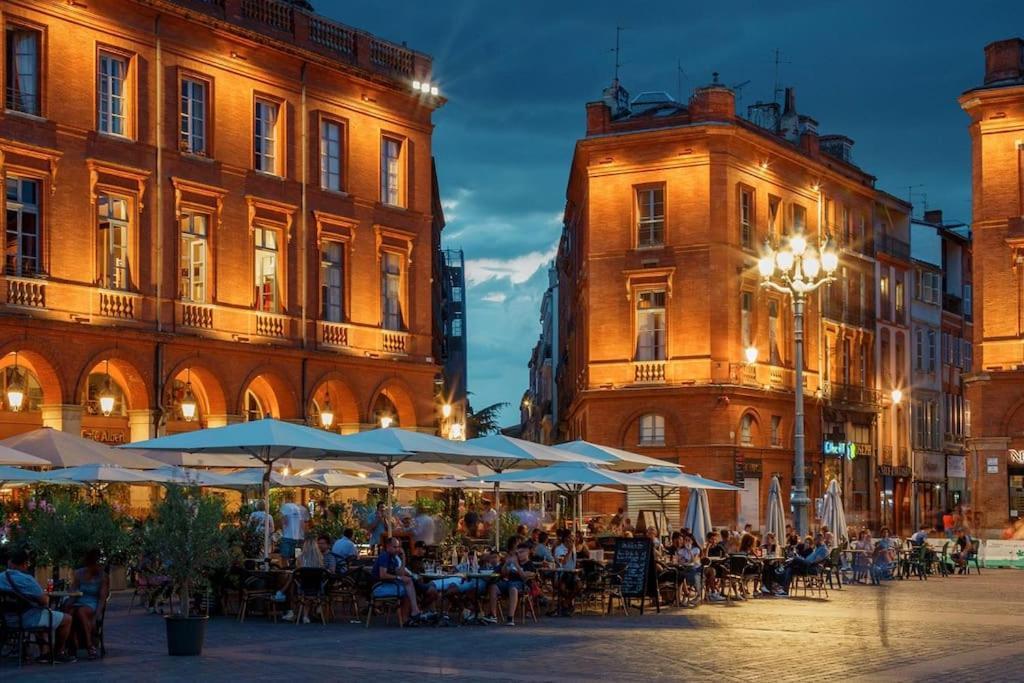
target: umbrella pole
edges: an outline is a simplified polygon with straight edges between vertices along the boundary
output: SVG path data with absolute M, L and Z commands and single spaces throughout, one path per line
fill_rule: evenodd
M 270 482 L 272 470 L 272 462 L 269 457 L 269 451 L 265 460 L 265 468 L 262 486 L 263 490 L 264 510 L 267 517 L 263 520 L 264 534 L 264 560 L 269 563 L 269 558 L 271 550 L 270 515 L 270 502 L 269 498 L 270 492 Z
M 494 486 L 493 493 L 495 501 L 495 510 L 497 514 L 494 524 L 495 552 L 500 552 L 500 531 L 501 513 L 500 490 L 500 482 L 495 481 Z M 500 474 L 500 470 L 495 471 Z
M 387 464 L 385 468 L 387 479 L 387 493 L 386 498 L 387 502 L 385 514 L 385 523 L 388 536 L 390 538 L 392 531 L 391 523 L 392 503 L 392 490 L 394 486 L 394 481 L 393 472 L 394 464 Z

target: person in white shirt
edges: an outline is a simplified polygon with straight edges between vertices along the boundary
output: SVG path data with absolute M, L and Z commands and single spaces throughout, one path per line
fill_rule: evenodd
M 354 530 L 350 528 L 344 529 L 343 534 L 333 545 L 325 557 L 325 565 L 329 571 L 340 574 L 346 572 L 350 561 L 358 556 L 358 550 L 353 540 L 354 536 Z
M 281 506 L 280 512 L 282 527 L 282 537 L 280 545 L 280 553 L 285 560 L 292 560 L 295 556 L 295 550 L 301 546 L 305 536 L 305 527 L 310 518 L 308 509 L 289 500 Z
M 270 533 L 273 534 L 275 528 L 273 519 L 265 510 L 264 501 L 260 500 L 255 502 L 254 507 L 248 518 L 248 524 L 253 530 L 262 534 L 264 530 L 263 525 L 268 522 L 270 526 Z
M 435 533 L 436 524 L 434 518 L 426 512 L 421 511 L 414 519 L 412 531 L 415 541 L 421 541 L 427 545 L 431 546 L 436 544 Z
M 572 570 L 576 569 L 577 554 L 572 532 L 566 528 L 558 531 L 559 542 L 553 552 L 554 559 L 559 568 L 567 571 L 556 572 L 554 582 L 560 605 L 555 609 L 548 613 L 549 616 L 571 616 L 574 608 L 574 600 L 578 591 L 578 583 L 576 575 Z

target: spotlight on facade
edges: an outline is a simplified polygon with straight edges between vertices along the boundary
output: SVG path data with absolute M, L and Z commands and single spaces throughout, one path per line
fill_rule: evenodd
M 329 394 L 327 394 L 323 408 L 320 411 L 320 424 L 323 429 L 328 430 L 332 427 L 335 416 L 330 401 Z
M 393 418 L 389 415 L 384 415 L 380 417 L 379 423 L 381 428 L 390 428 L 393 423 Z
M 17 357 L 17 353 L 15 353 L 15 361 L 11 381 L 7 388 L 6 396 L 9 409 L 14 412 L 19 412 L 23 406 L 25 394 L 25 386 L 18 366 Z
M 179 406 L 183 419 L 187 422 L 192 422 L 195 418 L 197 414 L 198 404 L 191 387 L 191 382 L 186 382 L 185 391 Z
M 752 365 L 756 363 L 758 356 L 759 352 L 757 346 L 751 345 L 745 348 L 744 353 L 745 360 L 748 365 Z
M 442 405 L 442 416 L 447 419 L 447 418 L 451 417 L 452 413 L 452 406 L 449 402 Z
M 891 392 L 891 399 L 893 404 L 897 405 L 901 403 L 903 396 L 902 390 L 898 388 L 894 388 Z
M 452 424 L 449 430 L 449 439 L 452 440 L 461 441 L 465 440 L 465 433 L 464 424 L 457 422 Z
M 436 86 L 431 86 L 430 88 L 430 92 L 431 96 L 437 97 L 439 94 L 439 88 Z

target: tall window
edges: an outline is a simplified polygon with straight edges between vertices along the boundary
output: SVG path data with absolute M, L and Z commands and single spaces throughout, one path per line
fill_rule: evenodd
M 973 313 L 973 288 L 971 284 L 965 284 L 963 287 L 963 314 L 969 321 L 972 317 Z
M 342 322 L 344 318 L 344 287 L 343 283 L 344 249 L 342 242 L 332 241 L 325 241 L 322 246 L 320 279 L 321 285 L 322 319 L 329 322 Z
M 181 80 L 180 125 L 180 144 L 182 151 L 199 155 L 207 154 L 206 128 L 208 91 L 206 82 L 185 78 Z
M 255 271 L 254 278 L 256 301 L 256 309 L 265 312 L 276 313 L 280 311 L 280 300 L 278 270 L 278 236 L 275 230 L 257 227 L 254 232 L 254 259 Z
M 5 33 L 5 81 L 6 85 L 5 104 L 6 109 L 34 115 L 41 115 L 40 100 L 40 32 L 15 26 L 9 26 Z
M 745 348 L 752 344 L 752 318 L 753 296 L 751 292 L 741 292 L 741 345 Z
M 655 414 L 648 414 L 641 416 L 639 423 L 639 444 L 642 446 L 662 446 L 665 442 L 665 425 L 663 416 Z
M 101 194 L 98 198 L 99 252 L 99 269 L 101 286 L 111 289 L 126 289 L 130 288 L 129 231 L 130 225 L 128 199 Z
M 636 189 L 637 215 L 637 246 L 642 247 L 654 247 L 664 245 L 664 187 Z
M 768 230 L 770 237 L 774 238 L 778 236 L 779 232 L 779 216 L 781 204 L 781 198 L 769 195 L 768 200 Z
M 768 314 L 769 356 L 771 365 L 781 365 L 781 357 L 779 345 L 780 341 L 780 330 L 779 307 L 778 301 L 773 299 L 768 301 Z
M 880 312 L 882 319 L 889 320 L 890 304 L 890 279 L 888 275 L 880 277 L 879 285 L 880 287 L 881 310 Z
M 852 246 L 853 237 L 852 232 L 849 209 L 845 204 L 840 204 L 837 217 L 839 225 L 838 226 L 838 231 L 842 234 L 846 245 Z
M 259 171 L 267 173 L 280 175 L 278 163 L 278 129 L 279 107 L 277 103 L 264 100 L 256 100 L 254 111 L 254 168 Z
M 637 316 L 636 327 L 637 331 L 636 354 L 636 360 L 641 361 L 664 360 L 666 356 L 665 330 L 666 332 L 665 290 L 650 290 L 637 293 Z
M 935 372 L 937 361 L 937 357 L 936 334 L 934 330 L 928 330 L 927 334 L 928 338 L 928 372 Z
M 401 256 L 395 253 L 385 252 L 382 257 L 381 264 L 381 293 L 382 325 L 384 329 L 393 330 L 404 330 L 404 323 L 401 296 L 401 281 L 402 273 Z
M 336 122 L 324 120 L 321 124 L 320 147 L 321 188 L 341 192 L 341 126 Z
M 778 415 L 773 415 L 771 418 L 771 446 L 776 447 L 782 447 L 781 421 L 783 419 Z
M 207 303 L 207 247 L 209 216 L 207 214 L 188 211 L 181 215 L 179 292 L 180 300 L 196 303 Z
M 924 330 L 919 328 L 915 332 L 915 369 L 921 372 L 924 368 Z
M 380 182 L 381 202 L 393 206 L 402 206 L 402 186 L 401 161 L 402 143 L 398 139 L 383 137 L 381 141 L 381 161 L 380 168 L 381 178 Z
M 903 322 L 904 318 L 904 299 L 905 295 L 903 279 L 898 277 L 895 282 L 894 294 L 895 298 L 895 304 L 896 318 L 898 322 Z
M 851 345 L 849 339 L 843 339 L 842 354 L 841 360 L 842 364 L 841 371 L 842 383 L 848 385 L 850 384 L 851 371 Z
M 748 413 L 741 418 L 739 439 L 739 443 L 745 446 L 749 446 L 753 444 L 753 440 L 752 436 L 754 417 Z
M 754 200 L 753 191 L 748 188 L 741 188 L 739 200 L 739 217 L 741 246 L 744 248 L 753 248 L 754 236 L 753 220 Z
M 252 421 L 262 419 L 265 413 L 261 402 L 252 390 L 247 390 L 245 394 L 244 409 L 244 416 L 247 421 Z
M 40 273 L 40 230 L 39 181 L 8 175 L 6 182 L 6 215 L 5 272 L 10 275 L 23 276 L 32 276 Z
M 98 130 L 103 133 L 119 136 L 128 136 L 128 117 L 127 84 L 128 61 L 125 57 L 101 52 L 99 56 L 98 99 Z
M 792 204 L 793 220 L 793 228 L 795 232 L 801 232 L 806 233 L 806 208 L 798 204 Z

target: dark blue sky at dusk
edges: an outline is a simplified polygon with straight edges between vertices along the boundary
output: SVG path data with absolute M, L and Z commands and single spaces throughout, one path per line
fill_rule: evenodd
M 475 407 L 508 400 L 504 424 L 518 422 L 517 402 L 528 384 L 527 362 L 539 331 L 539 305 L 560 231 L 568 172 L 575 142 L 584 132 L 586 102 L 598 99 L 613 76 L 615 26 L 623 26 L 620 80 L 632 95 L 659 89 L 676 96 L 681 78 L 684 99 L 716 71 L 728 86 L 750 81 L 739 93 L 741 114 L 756 100 L 772 100 L 775 75 L 774 50 L 781 49 L 780 81 L 796 89 L 797 110 L 818 120 L 820 134 L 842 133 L 854 139 L 854 162 L 878 178 L 878 187 L 906 199 L 911 185 L 916 216 L 926 207 L 943 209 L 947 220 L 970 220 L 970 147 L 966 117 L 956 104 L 959 93 L 982 82 L 984 45 L 998 39 L 1024 35 L 1024 1 L 787 2 L 575 1 L 393 0 L 387 3 L 313 1 L 319 13 L 434 56 L 435 77 L 449 103 L 435 114 L 434 150 L 447 220 L 444 245 L 465 250 L 468 278 L 469 387 Z

